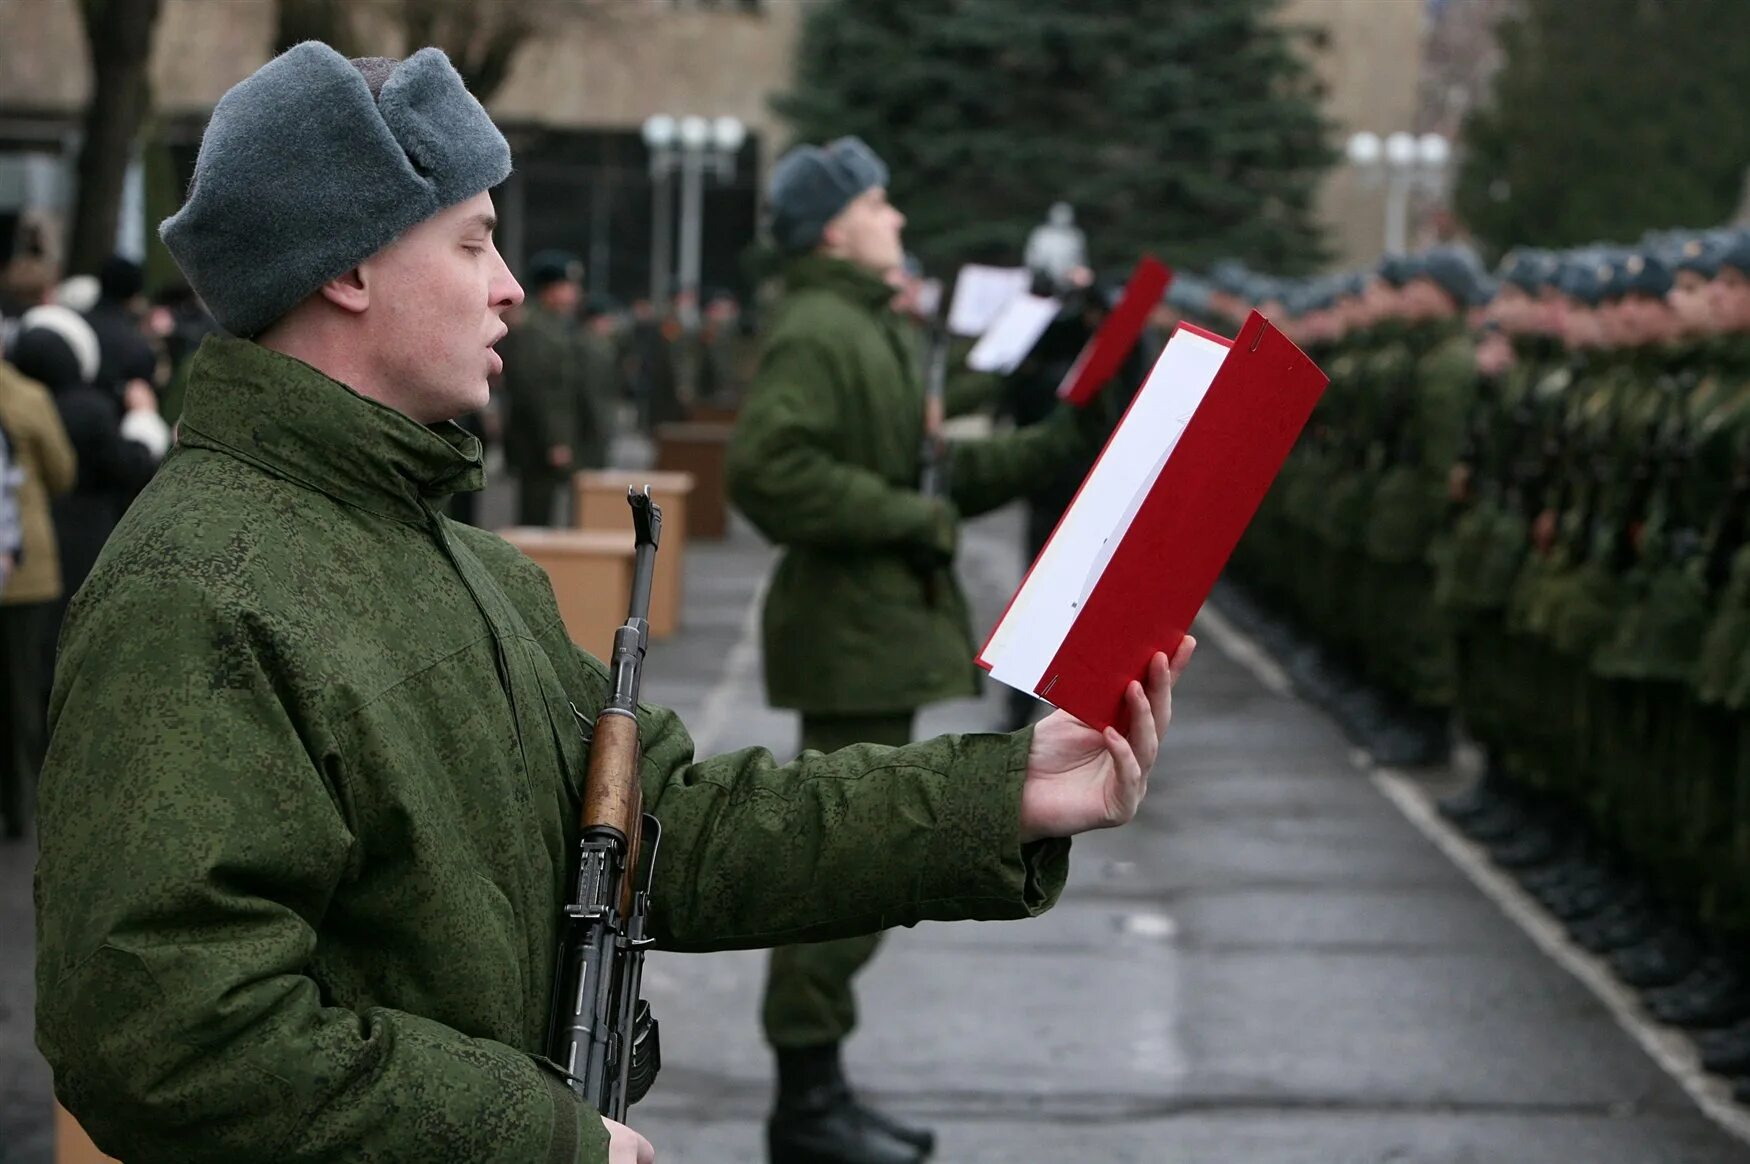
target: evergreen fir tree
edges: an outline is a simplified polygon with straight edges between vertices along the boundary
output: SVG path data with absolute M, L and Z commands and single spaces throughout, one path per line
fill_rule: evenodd
M 1096 266 L 1125 266 L 1145 249 L 1190 269 L 1235 255 L 1264 270 L 1300 271 L 1317 264 L 1325 252 L 1311 206 L 1319 179 L 1334 157 L 1310 76 L 1294 42 L 1295 32 L 1274 20 L 1277 0 L 829 0 L 811 12 L 803 29 L 794 88 L 774 103 L 802 140 L 820 142 L 845 134 L 860 135 L 891 164 L 893 201 L 908 215 L 907 242 L 934 265 L 970 260 L 1017 261 L 1028 233 L 1060 198 L 1074 205 Z
M 1599 239 L 1633 240 L 1649 229 L 1712 225 L 1728 219 L 1738 201 L 1750 152 L 1750 119 L 1743 114 L 1744 95 L 1750 91 L 1750 55 L 1743 43 L 1750 15 L 1743 0 L 1526 0 L 1499 29 L 1504 58 L 1491 101 L 1469 118 L 1464 131 L 1465 158 L 1455 193 L 1458 211 L 1478 237 L 1494 247 L 1576 245 Z

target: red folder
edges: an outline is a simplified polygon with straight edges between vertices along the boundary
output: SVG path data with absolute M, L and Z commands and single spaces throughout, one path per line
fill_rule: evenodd
M 1076 407 L 1082 407 L 1116 374 L 1142 334 L 1151 313 L 1160 302 L 1173 277 L 1172 271 L 1152 256 L 1144 256 L 1137 264 L 1120 299 L 1085 346 L 1059 386 L 1058 396 Z
M 1233 341 L 1181 324 L 980 653 L 979 663 L 1002 681 L 1029 691 L 1097 728 L 1124 726 L 1123 693 L 1130 681 L 1142 678 L 1154 652 L 1176 650 L 1322 394 L 1328 378 L 1287 337 L 1254 311 Z

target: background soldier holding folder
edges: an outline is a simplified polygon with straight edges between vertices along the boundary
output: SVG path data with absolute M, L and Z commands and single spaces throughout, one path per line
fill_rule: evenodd
M 52 738 L 41 786 L 37 907 L 37 1036 L 61 1101 L 106 1153 L 138 1164 L 432 1164 L 643 1164 L 651 1146 L 577 1097 L 544 1054 L 561 906 L 566 903 L 584 782 L 585 733 L 610 697 L 604 664 L 571 644 L 545 574 L 501 539 L 443 516 L 447 494 L 481 487 L 480 445 L 452 420 L 485 404 L 504 313 L 523 297 L 494 244 L 491 190 L 512 168 L 508 145 L 441 51 L 353 61 L 310 41 L 267 63 L 221 99 L 203 137 L 190 199 L 161 231 L 177 263 L 232 338 L 208 339 L 193 362 L 177 448 L 120 524 L 67 618 L 52 708 Z M 1159 655 L 1130 695 L 1127 736 L 1055 715 L 1030 735 L 945 737 L 902 749 L 858 748 L 780 766 L 757 748 L 701 761 L 673 713 L 637 707 L 642 802 L 665 836 L 650 899 L 651 936 L 661 948 L 705 950 L 841 937 L 925 919 L 1019 917 L 1043 911 L 1064 886 L 1068 835 L 1132 818 L 1169 717 L 1172 673 Z
M 887 167 L 860 139 L 842 138 L 824 147 L 800 146 L 778 161 L 770 181 L 772 239 L 783 253 L 784 298 L 775 310 L 729 454 L 729 488 L 738 507 L 772 541 L 785 548 L 766 598 L 763 629 L 766 688 L 771 704 L 801 712 L 803 751 L 829 753 L 859 742 L 899 746 L 910 740 L 917 708 L 975 694 L 979 688 L 967 604 L 952 568 L 960 517 L 984 513 L 1023 495 L 1104 436 L 1100 409 L 1068 410 L 1014 435 L 950 446 L 942 494 L 920 492 L 926 392 L 904 321 L 892 309 L 888 274 L 903 263 L 903 215 L 886 200 Z M 902 1164 L 927 1157 L 934 1137 L 859 1105 L 843 1079 L 839 1047 L 857 1021 L 851 978 L 874 955 L 877 933 L 773 951 L 762 1021 L 778 1062 L 779 1092 L 769 1131 L 772 1158 L 861 1164 Z M 833 807 L 825 821 L 838 828 L 855 819 Z

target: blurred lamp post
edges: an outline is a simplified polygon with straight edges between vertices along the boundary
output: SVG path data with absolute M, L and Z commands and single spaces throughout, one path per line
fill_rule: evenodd
M 653 185 L 652 236 L 650 295 L 659 315 L 669 296 L 668 282 L 672 261 L 672 231 L 673 213 L 671 175 L 675 160 L 675 145 L 678 135 L 678 128 L 674 117 L 661 114 L 649 117 L 643 124 L 642 136 L 650 155 L 650 169 Z
M 673 210 L 670 177 L 678 167 L 681 181 L 681 223 L 678 288 L 693 295 L 691 310 L 696 310 L 701 268 L 703 192 L 706 167 L 711 167 L 722 182 L 733 179 L 735 160 L 746 138 L 746 128 L 740 120 L 727 116 L 710 119 L 694 115 L 678 118 L 661 113 L 645 120 L 642 136 L 650 152 L 655 201 L 651 283 L 653 299 L 660 305 L 670 297 L 669 278 Z
M 1436 194 L 1443 190 L 1451 155 L 1450 142 L 1442 135 L 1429 133 L 1418 136 L 1399 130 L 1382 139 L 1377 133 L 1363 131 L 1350 136 L 1346 146 L 1347 158 L 1369 184 L 1384 183 L 1386 187 L 1385 248 L 1388 253 L 1402 252 L 1407 246 L 1409 196 L 1415 189 Z

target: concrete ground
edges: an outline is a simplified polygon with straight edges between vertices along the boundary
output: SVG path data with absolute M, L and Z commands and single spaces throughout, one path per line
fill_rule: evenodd
M 1351 762 L 1346 741 L 1317 711 L 1269 689 L 1206 634 L 1139 821 L 1128 828 L 1077 840 L 1069 888 L 1058 908 L 1035 922 L 930 924 L 896 932 L 860 982 L 865 1025 L 846 1050 L 853 1081 L 895 1112 L 938 1128 L 943 1164 L 1058 1160 L 1203 1164 L 1544 1164 L 1733 1164 L 1750 1161 L 1750 1150 L 1709 1122 L 1585 989 L 1549 959 L 1393 807 Z M 646 990 L 663 1025 L 665 1070 L 631 1121 L 655 1143 L 662 1164 L 758 1162 L 772 1069 L 756 1025 L 763 954 L 653 955 L 646 969 Z M 705 753 L 756 744 L 794 754 L 795 718 L 764 707 L 759 681 L 756 597 L 773 555 L 739 522 L 726 542 L 690 547 L 684 633 L 652 649 L 645 695 L 681 710 Z M 30 845 L 0 845 L 0 1161 L 48 1162 L 48 1075 L 31 1042 Z M 1009 510 L 968 527 L 960 563 L 983 630 L 1019 579 L 1019 515 Z M 990 729 L 1003 704 L 995 686 L 981 699 L 931 709 L 923 732 Z M 497 495 L 485 517 L 507 512 Z

